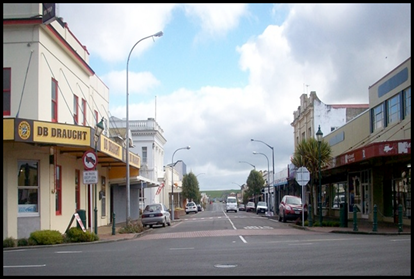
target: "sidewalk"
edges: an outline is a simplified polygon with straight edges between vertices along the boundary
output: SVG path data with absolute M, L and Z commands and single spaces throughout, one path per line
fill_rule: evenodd
M 376 227 L 376 231 L 373 231 L 374 226 L 372 221 L 357 219 L 356 230 L 354 228 L 353 220 L 348 220 L 347 227 L 312 227 L 297 225 L 291 221 L 290 225 L 298 229 L 302 229 L 312 231 L 332 233 L 343 233 L 366 234 L 389 235 L 411 235 L 411 226 L 405 225 L 403 224 L 401 228 L 402 230 L 400 233 L 399 229 L 398 224 L 385 222 L 378 222 Z M 268 218 L 277 219 L 279 218 L 276 215 Z

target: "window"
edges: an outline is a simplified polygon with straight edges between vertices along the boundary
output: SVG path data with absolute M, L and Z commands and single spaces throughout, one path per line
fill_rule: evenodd
M 11 69 L 9 68 L 4 68 L 3 71 L 3 116 L 10 116 L 11 114 Z
M 74 95 L 73 110 L 74 120 L 74 124 L 77 125 L 78 125 L 79 117 L 79 111 L 78 107 L 79 103 L 78 104 L 79 100 L 78 96 Z
M 372 111 L 372 124 L 373 131 L 379 130 L 379 129 L 383 128 L 383 117 L 384 119 L 383 112 L 383 104 L 378 105 L 380 106 L 375 107 Z
M 95 117 L 95 124 L 98 124 L 99 123 L 98 118 L 99 120 L 98 116 L 98 112 L 96 110 L 94 111 Z
M 38 181 L 39 179 L 38 162 L 30 160 L 23 160 L 18 162 L 18 214 L 27 216 L 28 215 L 38 215 L 39 211 L 39 200 L 38 202 L 39 185 Z
M 390 124 L 398 122 L 400 119 L 400 95 L 397 95 L 392 98 L 388 100 L 387 101 L 387 125 Z
M 56 215 L 61 215 L 62 213 L 62 176 L 61 171 L 62 173 L 62 167 L 59 165 L 56 166 L 55 186 L 55 207 Z
M 52 77 L 51 91 L 52 89 L 51 96 L 51 116 L 52 122 L 58 122 L 58 82 L 53 78 Z
M 146 164 L 147 162 L 147 147 L 142 147 L 142 163 Z
M 404 118 L 407 118 L 411 113 L 411 87 L 410 87 L 403 91 L 404 109 Z
M 84 99 L 82 99 L 82 125 L 85 126 L 86 126 L 86 100 Z

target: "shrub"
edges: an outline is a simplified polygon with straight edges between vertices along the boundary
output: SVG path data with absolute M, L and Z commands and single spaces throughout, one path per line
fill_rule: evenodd
M 92 242 L 100 239 L 99 238 L 95 233 L 89 231 L 85 231 L 85 233 L 82 229 L 75 227 L 71 227 L 66 233 L 65 238 L 65 242 Z
M 17 246 L 28 246 L 29 244 L 28 239 L 26 238 L 20 238 L 22 239 L 18 239 L 17 244 Z
M 59 244 L 63 243 L 63 236 L 59 231 L 55 230 L 38 230 L 40 231 L 35 231 L 31 233 L 29 239 L 29 243 L 33 243 L 35 245 L 48 245 Z
M 118 230 L 118 233 L 122 234 L 125 233 L 138 233 L 144 231 L 144 228 L 141 222 L 142 221 L 136 220 L 138 221 L 133 221 L 129 222 L 129 225 L 126 225 L 122 227 Z
M 9 237 L 3 240 L 3 248 L 14 247 L 16 246 L 16 241 L 13 237 Z

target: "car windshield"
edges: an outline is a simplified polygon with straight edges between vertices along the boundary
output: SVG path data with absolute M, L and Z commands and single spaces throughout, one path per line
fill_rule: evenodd
M 295 205 L 300 205 L 302 204 L 301 199 L 300 199 L 296 197 L 289 197 L 286 199 L 286 203 L 288 204 Z
M 266 206 L 266 202 L 258 202 L 258 206 Z

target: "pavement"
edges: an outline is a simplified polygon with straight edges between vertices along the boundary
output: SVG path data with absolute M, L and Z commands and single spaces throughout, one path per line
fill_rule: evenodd
M 375 232 L 373 222 L 366 220 L 358 220 L 356 226 L 356 231 L 354 227 L 353 221 L 348 220 L 347 227 L 322 227 L 314 226 L 312 227 L 297 225 L 293 222 L 285 223 L 296 229 L 301 229 L 309 231 L 332 233 L 343 233 L 360 234 L 383 235 L 411 235 L 411 225 L 402 225 L 400 229 L 398 224 L 385 222 L 378 222 L 376 228 Z M 147 228 L 142 232 L 138 233 L 118 233 L 119 229 L 126 225 L 124 223 L 115 224 L 115 234 L 112 234 L 113 230 L 112 225 L 98 227 L 99 242 L 126 240 L 135 238 L 151 229 Z M 262 216 L 271 219 L 277 219 L 277 216 Z M 182 221 L 178 219 L 173 221 L 173 223 Z

